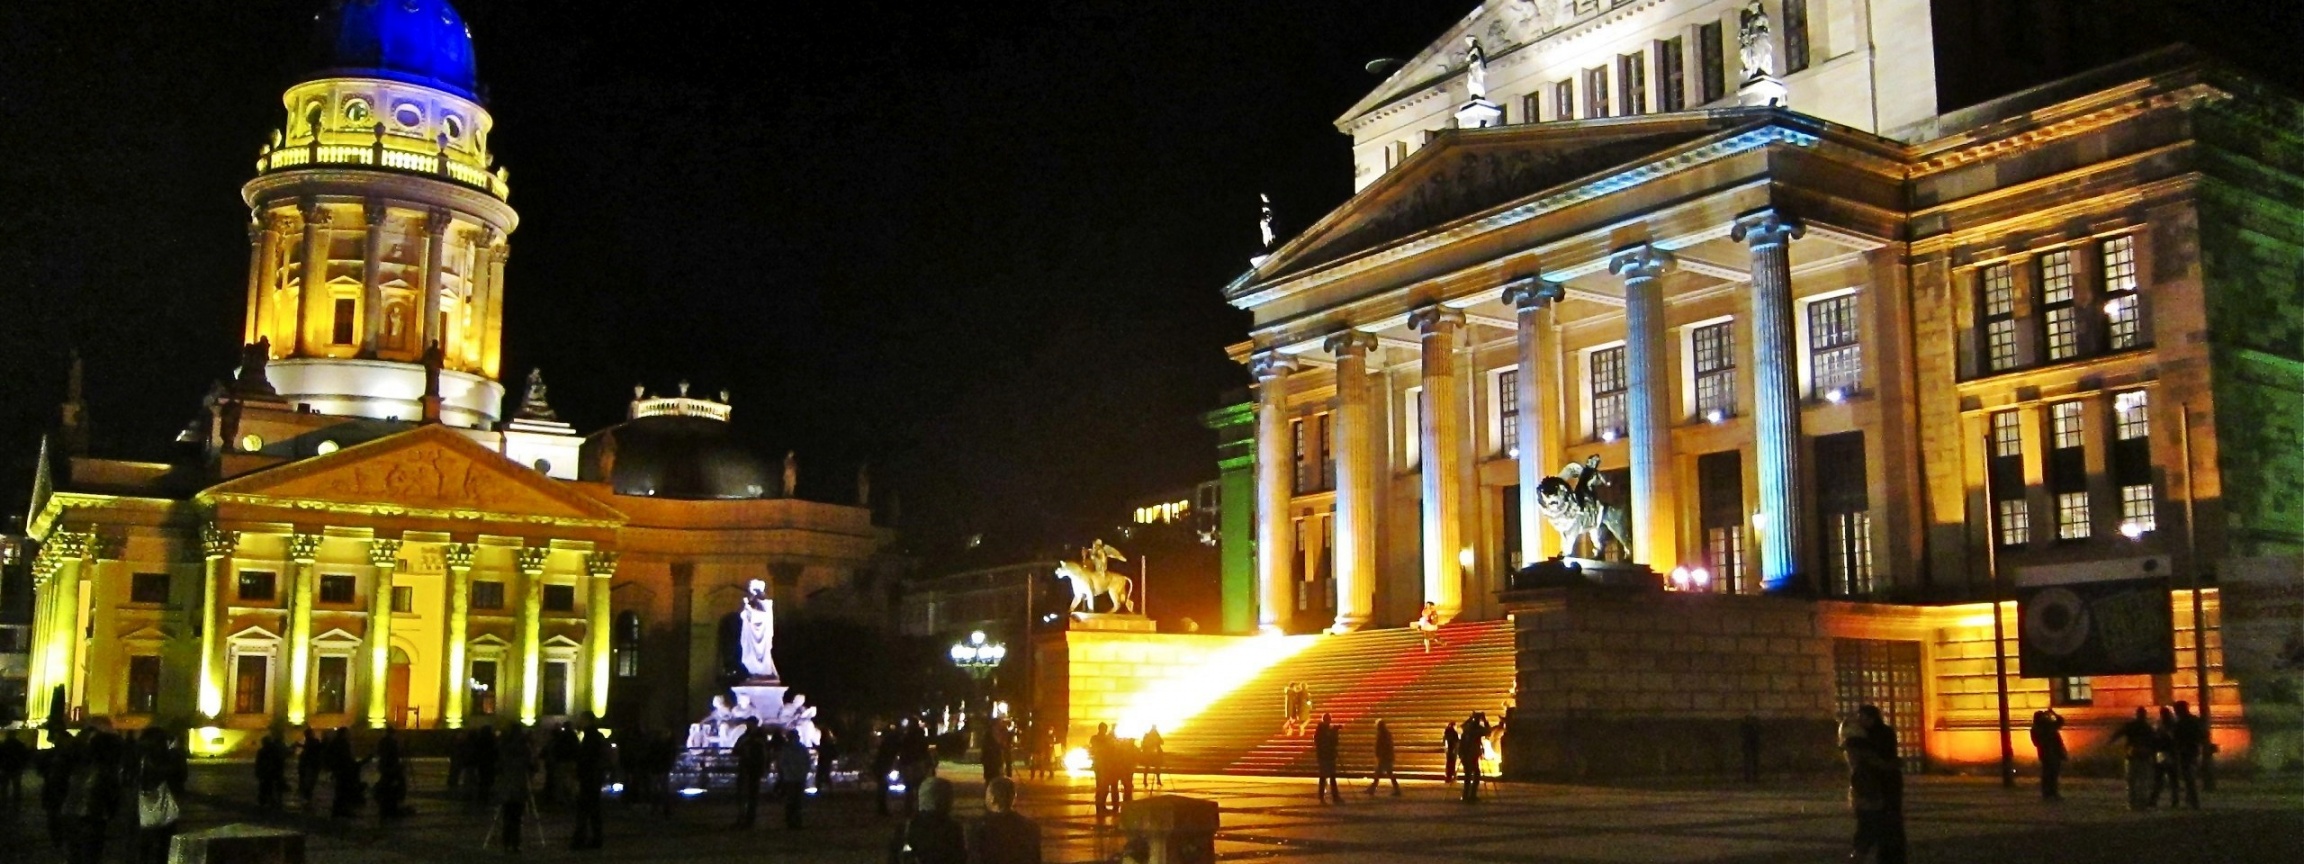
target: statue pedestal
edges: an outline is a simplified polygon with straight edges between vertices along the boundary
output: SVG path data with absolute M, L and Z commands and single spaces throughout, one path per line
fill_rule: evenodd
M 1764 75 L 1744 81 L 1738 92 L 1738 104 L 1743 106 L 1766 107 L 1782 107 L 1787 104 L 1788 94 L 1788 87 L 1782 80 L 1772 75 Z
M 1580 558 L 1555 557 L 1526 566 L 1511 577 L 1511 589 L 1523 589 L 1579 586 L 1591 586 L 1644 591 L 1662 591 L 1663 578 L 1648 566 L 1630 562 L 1617 562 Z
M 1155 622 L 1144 615 L 1109 613 L 1073 613 L 1072 629 L 1085 630 L 1152 633 L 1158 631 Z
M 1457 110 L 1454 115 L 1458 128 L 1463 129 L 1483 128 L 1503 125 L 1504 109 L 1498 104 L 1483 98 L 1477 98 L 1466 103 Z

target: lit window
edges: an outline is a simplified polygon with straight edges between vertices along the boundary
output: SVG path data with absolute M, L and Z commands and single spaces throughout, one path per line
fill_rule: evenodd
M 1302 420 L 1295 420 L 1290 422 L 1291 446 L 1291 470 L 1292 480 L 1291 489 L 1296 494 L 1302 494 L 1308 491 L 1309 472 L 1303 470 L 1306 453 L 1305 427 Z
M 1638 115 L 1647 113 L 1646 74 L 1645 51 L 1618 56 L 1620 100 L 1623 115 Z
M 637 612 L 627 611 L 618 616 L 614 638 L 614 670 L 617 678 L 637 678 L 640 670 L 641 645 L 644 633 L 643 623 Z
M 2051 404 L 2051 419 L 2052 447 L 2056 449 L 2068 449 L 2084 447 L 2084 406 L 2079 400 Z
M 2063 492 L 2056 495 L 2056 505 L 2058 538 L 2062 540 L 2075 540 L 2091 537 L 2090 508 L 2087 492 Z
M 1583 90 L 1586 94 L 1585 116 L 1589 118 L 1600 118 L 1610 116 L 1608 77 L 1608 70 L 1606 66 L 1601 66 L 1584 70 Z
M 1334 442 L 1331 414 L 1323 413 L 1317 416 L 1318 450 L 1320 461 L 1318 482 L 1320 490 L 1331 490 L 1335 489 L 1336 465 L 1333 446 Z
M 2005 547 L 2022 546 L 2028 541 L 2031 529 L 2027 501 L 2020 498 L 1995 501 L 2000 545 Z
M 1716 526 L 1705 528 L 1706 562 L 1711 574 L 1710 589 L 1719 593 L 1735 593 L 1742 584 L 1745 557 L 1743 532 L 1737 526 Z
M 2150 483 L 2121 486 L 2121 529 L 2124 534 L 2139 535 L 2156 530 L 2156 510 L 2154 488 Z
M 345 656 L 322 656 L 317 659 L 315 714 L 345 714 L 348 700 L 350 658 Z
M 503 581 L 481 580 L 471 582 L 469 608 L 477 610 L 500 610 L 504 608 L 505 596 Z
M 2140 299 L 2137 294 L 2138 279 L 2133 237 L 2123 236 L 2106 240 L 2102 248 L 2102 264 L 2104 307 L 2108 348 L 2115 350 L 2131 349 L 2143 345 Z
M 2042 305 L 2044 310 L 2047 355 L 2050 360 L 2070 359 L 2079 355 L 2079 334 L 2071 253 L 2066 249 L 2042 255 L 2039 260 Z
M 1593 433 L 1595 437 L 1611 441 L 1623 434 L 1626 428 L 1626 360 L 1624 347 L 1616 346 L 1589 353 L 1589 387 L 1591 394 Z
M 2116 438 L 2123 441 L 2149 438 L 2148 397 L 2145 391 L 2138 390 L 2121 393 L 2115 396 Z
M 1536 122 L 1539 118 L 1539 96 L 1535 93 L 1530 93 L 1523 96 L 1521 100 L 1521 113 L 1523 118 L 1522 122 L 1527 123 Z
M 157 712 L 161 684 L 162 666 L 158 655 L 133 655 L 129 658 L 128 671 L 128 714 L 152 714 Z
M 276 595 L 276 573 L 261 571 L 243 571 L 237 577 L 237 598 L 243 601 L 261 601 L 268 602 L 274 600 Z
M 1992 438 L 1992 456 L 2003 458 L 2022 458 L 2021 426 L 2021 419 L 2019 413 L 2012 411 L 1997 412 L 1991 416 Z
M 498 673 L 498 663 L 494 660 L 476 660 L 471 661 L 468 679 L 468 713 L 477 716 L 493 715 L 497 709 L 496 688 Z
M 1554 112 L 1553 116 L 1555 120 L 1570 120 L 1575 118 L 1574 91 L 1574 82 L 1568 78 L 1553 83 L 1553 98 Z
M 1714 422 L 1734 414 L 1734 341 L 1730 321 L 1698 328 L 1692 334 L 1695 374 L 1697 416 Z
M 2086 677 L 2060 677 L 2051 679 L 2050 686 L 2052 704 L 2059 707 L 2070 706 L 2088 706 L 2093 704 L 2092 678 Z
M 1811 348 L 1811 380 L 1814 398 L 1832 399 L 1835 391 L 1842 397 L 1855 393 L 1861 383 L 1862 363 L 1857 297 L 1854 293 L 1812 302 L 1808 307 L 1808 319 Z
M 1498 407 L 1500 452 L 1507 457 L 1517 456 L 1520 445 L 1518 423 L 1520 412 L 1517 389 L 1518 369 L 1506 369 L 1497 375 L 1496 403 Z
M 1982 272 L 1982 312 L 1984 320 L 1986 371 L 1997 372 L 2014 368 L 2018 363 L 2016 338 L 2015 301 L 2012 277 L 2006 264 L 1985 267 Z
M 1862 596 L 1871 594 L 1878 589 L 1874 575 L 1870 534 L 1871 520 L 1869 512 L 1825 513 L 1824 536 L 1827 574 L 1839 596 Z

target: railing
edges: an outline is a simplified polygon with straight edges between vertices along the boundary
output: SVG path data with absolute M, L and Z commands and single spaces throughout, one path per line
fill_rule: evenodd
M 369 145 L 312 143 L 271 148 L 262 153 L 256 164 L 258 174 L 315 166 L 338 165 L 371 167 L 435 177 L 487 192 L 501 199 L 508 199 L 509 189 L 505 179 L 481 168 L 452 159 L 443 151 L 423 152 L 397 148 L 380 141 Z

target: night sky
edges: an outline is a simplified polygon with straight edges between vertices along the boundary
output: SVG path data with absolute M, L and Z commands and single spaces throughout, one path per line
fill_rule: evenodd
M 764 452 L 800 451 L 804 496 L 845 499 L 858 462 L 872 462 L 878 490 L 895 490 L 920 552 L 961 534 L 1060 535 L 1108 522 L 1135 499 L 1214 476 L 1212 441 L 1196 419 L 1247 379 L 1221 352 L 1248 324 L 1217 295 L 1256 250 L 1256 193 L 1272 192 L 1286 236 L 1350 194 L 1348 142 L 1330 123 L 1379 80 L 1361 69 L 1371 58 L 1411 56 L 1474 4 L 1409 0 L 744 4 L 461 0 L 496 124 L 492 142 L 522 218 L 508 271 L 506 380 L 542 366 L 561 414 L 586 432 L 620 419 L 634 383 L 733 390 L 737 428 Z M 308 68 L 313 0 L 142 2 L 9 2 L 0 23 L 0 463 L 15 490 L 62 394 L 68 350 L 85 354 L 98 454 L 161 457 L 210 380 L 229 375 L 241 329 L 248 253 L 239 190 L 268 131 L 283 122 L 279 91 Z M 1988 88 L 1992 76 L 2085 66 L 2138 44 L 2102 35 L 2139 3 L 2105 3 L 2123 16 L 2067 15 L 2064 40 L 1997 43 L 1954 83 Z M 2228 34 L 2250 57 L 2298 33 L 2297 13 L 2178 2 L 2186 35 Z M 1981 11 L 1974 34 L 2008 33 L 2036 8 L 2099 4 L 1937 0 Z

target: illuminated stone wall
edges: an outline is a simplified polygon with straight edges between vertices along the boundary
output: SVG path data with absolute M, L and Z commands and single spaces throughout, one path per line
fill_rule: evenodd
M 1252 637 L 1073 630 L 1041 641 L 1036 666 L 1040 673 L 1038 717 L 1066 729 L 1066 748 L 1085 746 L 1099 723 L 1118 723 L 1124 727 L 1142 721 L 1148 693 L 1203 694 L 1211 700 L 1223 693 L 1207 693 L 1208 686 L 1215 686 L 1210 665 L 1223 652 L 1256 640 Z

